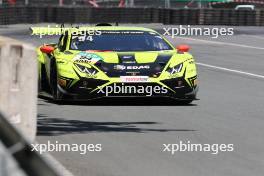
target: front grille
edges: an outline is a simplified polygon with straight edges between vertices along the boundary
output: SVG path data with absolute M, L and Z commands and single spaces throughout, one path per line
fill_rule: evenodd
M 185 79 L 181 78 L 177 78 L 173 79 L 169 79 L 160 81 L 169 87 L 173 90 L 177 92 L 176 93 L 184 94 L 188 92 L 191 92 L 192 90 L 192 89 L 188 84 Z
M 109 81 L 97 79 L 81 78 L 80 80 L 69 89 L 68 88 L 68 92 L 75 93 L 88 93 L 94 89 L 108 82 Z

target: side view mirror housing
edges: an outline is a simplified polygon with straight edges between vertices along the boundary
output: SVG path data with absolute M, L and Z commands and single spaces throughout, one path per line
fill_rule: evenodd
M 41 52 L 48 54 L 49 54 L 53 52 L 55 48 L 53 46 L 45 45 L 40 48 Z
M 190 49 L 191 48 L 187 45 L 180 45 L 176 46 L 176 48 L 178 53 L 183 54 L 184 52 L 188 52 Z

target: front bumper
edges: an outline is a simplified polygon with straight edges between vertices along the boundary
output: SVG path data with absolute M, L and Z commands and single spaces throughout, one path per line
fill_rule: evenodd
M 155 82 L 126 83 L 118 82 L 110 82 L 105 80 L 82 78 L 69 88 L 58 85 L 58 88 L 62 95 L 65 100 L 69 99 L 74 100 L 85 100 L 101 98 L 106 97 L 167 97 L 179 100 L 196 100 L 196 96 L 198 91 L 198 87 L 194 82 L 195 78 L 191 78 L 188 83 L 185 79 L 181 78 L 168 79 Z

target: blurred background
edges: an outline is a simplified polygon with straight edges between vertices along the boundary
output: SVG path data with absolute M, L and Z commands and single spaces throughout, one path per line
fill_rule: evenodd
M 30 145 L 4 118 L 19 117 L 20 110 L 32 111 L 38 115 L 22 116 L 28 119 L 28 124 L 34 125 L 36 131 L 38 125 L 38 132 L 37 141 L 44 143 L 51 139 L 69 143 L 79 143 L 84 141 L 97 143 L 104 142 L 110 149 L 100 156 L 84 157 L 70 153 L 55 153 L 54 156 L 77 176 L 92 175 L 123 175 L 127 176 L 134 175 L 177 175 L 201 175 L 205 176 L 218 175 L 246 175 L 263 176 L 263 136 L 259 133 L 263 123 L 263 79 L 264 11 L 264 0 L 0 0 L 0 109 L 5 114 L 12 114 L 12 116 L 0 117 L 0 176 L 58 176 L 47 163 L 60 169 L 53 161 L 44 162 L 36 152 L 30 152 Z M 63 106 L 56 105 L 44 99 L 37 99 L 37 74 L 28 73 L 30 77 L 35 74 L 35 84 L 29 84 L 28 79 L 25 85 L 17 81 L 17 76 L 22 74 L 25 78 L 25 73 L 18 69 L 18 64 L 28 60 L 35 62 L 35 56 L 29 52 L 35 52 L 35 47 L 45 43 L 57 42 L 53 37 L 41 39 L 36 36 L 31 36 L 29 26 L 46 26 L 50 24 L 92 24 L 101 22 L 114 23 L 124 23 L 129 25 L 149 27 L 163 33 L 165 27 L 179 27 L 176 25 L 196 25 L 200 27 L 207 27 L 234 26 L 235 36 L 216 39 L 203 37 L 199 38 L 184 38 L 170 39 L 173 45 L 184 43 L 192 46 L 192 52 L 200 63 L 199 69 L 203 86 L 200 93 L 202 101 L 192 107 L 158 107 L 154 104 L 146 109 L 144 102 L 136 107 L 123 108 L 123 102 L 112 107 L 100 107 L 112 105 L 113 101 L 100 104 L 92 104 L 88 106 L 75 104 Z M 166 141 L 174 142 L 176 135 L 184 139 L 190 138 L 195 142 L 202 143 L 207 142 L 211 143 L 228 142 L 242 146 L 240 151 L 222 157 L 218 159 L 201 154 L 180 155 L 174 159 L 164 157 L 155 147 L 160 145 Z M 241 70 L 247 74 L 255 73 L 259 79 L 240 76 L 210 70 L 204 67 L 208 64 Z M 25 92 L 9 92 L 9 85 L 20 85 L 24 87 Z M 25 70 L 30 70 L 37 72 L 36 67 L 24 63 Z M 35 46 L 29 49 L 20 43 L 25 42 Z M 15 42 L 2 36 L 8 37 L 20 40 Z M 14 61 L 6 63 L 7 58 Z M 31 102 L 27 93 L 33 98 Z M 34 106 L 27 105 L 30 101 Z M 35 90 L 29 87 L 35 85 Z M 20 173 L 21 167 L 25 172 Z M 20 100 L 16 97 L 21 94 Z M 35 132 L 30 135 L 35 137 Z M 14 109 L 18 115 L 13 113 Z M 63 176 L 70 175 L 62 173 Z
M 260 0 L 0 0 L 0 25 L 18 24 L 53 23 L 71 23 L 98 23 L 102 22 L 137 23 L 158 23 L 180 25 L 221 25 L 244 26 L 264 26 L 264 1 Z
M 62 6 L 69 5 L 83 5 L 91 7 L 150 7 L 171 8 L 218 8 L 225 7 L 234 8 L 234 6 L 241 4 L 247 4 L 254 5 L 260 8 L 264 6 L 263 0 L 1 0 L 0 3 L 3 6 L 10 6 L 33 5 L 58 5 Z

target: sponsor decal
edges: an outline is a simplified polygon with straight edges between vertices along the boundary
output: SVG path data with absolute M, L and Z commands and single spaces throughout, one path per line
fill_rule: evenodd
M 120 77 L 121 81 L 122 82 L 149 82 L 149 77 L 147 76 L 122 76 Z
M 86 77 L 93 78 L 94 78 L 94 79 L 98 77 L 96 75 L 87 73 L 86 76 Z
M 126 68 L 126 66 L 122 65 L 115 65 L 114 68 L 116 70 L 125 70 Z
M 127 55 L 121 54 L 119 52 L 118 57 L 120 61 L 120 63 L 136 63 L 135 56 L 135 54 L 131 54 Z
M 177 73 L 169 75 L 169 78 L 177 78 L 183 76 L 181 74 Z
M 122 56 L 123 59 L 130 59 L 134 57 L 135 56 Z
M 148 65 L 132 65 L 134 66 L 128 65 L 129 66 L 125 65 L 115 65 L 114 68 L 116 70 L 137 70 L 150 69 L 150 66 Z
M 126 72 L 127 75 L 133 76 L 140 75 L 140 72 Z
M 101 60 L 104 60 L 101 57 L 93 53 L 81 52 L 80 53 L 76 55 L 73 59 L 74 62 L 85 63 L 96 63 Z

